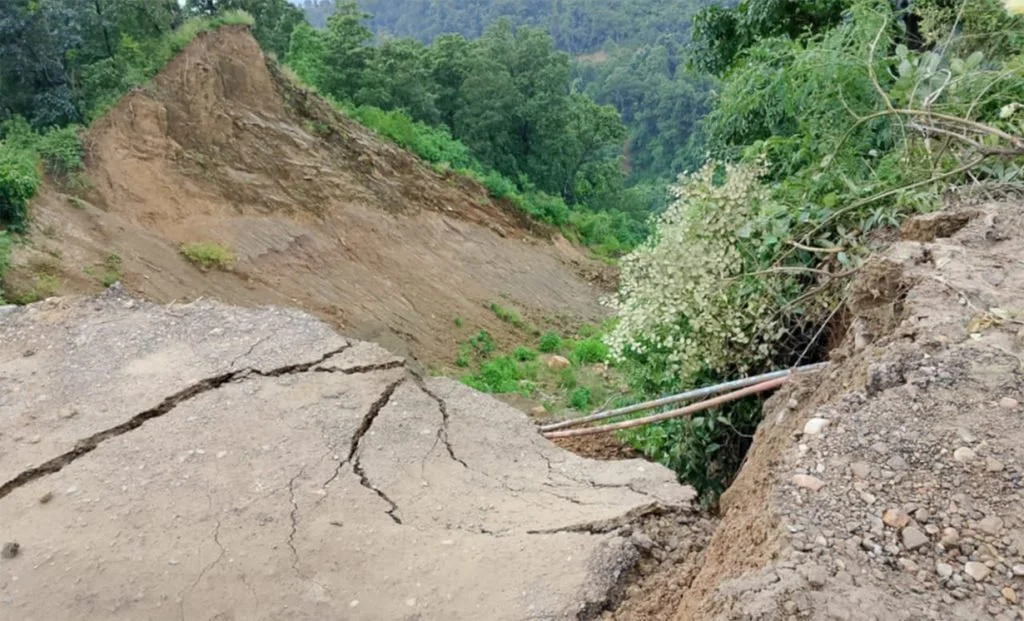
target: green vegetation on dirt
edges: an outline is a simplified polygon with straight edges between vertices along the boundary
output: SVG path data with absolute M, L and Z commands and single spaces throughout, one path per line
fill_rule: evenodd
M 180 248 L 181 255 L 195 265 L 204 270 L 230 270 L 234 258 L 232 253 L 227 248 L 212 242 L 196 242 L 183 244 Z

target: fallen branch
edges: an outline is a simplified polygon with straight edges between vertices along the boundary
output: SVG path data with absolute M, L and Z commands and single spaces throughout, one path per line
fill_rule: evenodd
M 802 373 L 820 370 L 825 367 L 828 363 L 820 363 L 782 370 L 714 385 L 611 410 L 603 411 L 587 416 L 545 425 L 540 427 L 542 432 L 548 432 L 633 413 L 673 404 L 688 400 L 706 397 L 745 387 L 797 373 Z
M 593 435 L 643 426 L 676 418 L 680 418 L 749 396 L 777 388 L 788 382 L 791 376 L 787 375 L 782 377 L 751 386 L 675 410 L 637 419 L 596 427 L 549 432 L 543 434 L 545 438 L 552 439 Z

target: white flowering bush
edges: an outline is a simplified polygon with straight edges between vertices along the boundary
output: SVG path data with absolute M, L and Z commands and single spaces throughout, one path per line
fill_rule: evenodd
M 682 177 L 671 189 L 674 200 L 657 221 L 651 239 L 622 260 L 620 292 L 611 302 L 618 312 L 619 322 L 607 340 L 615 360 L 640 359 L 667 375 L 664 384 L 689 384 L 688 378 L 743 372 L 767 362 L 777 353 L 775 345 L 786 330 L 779 307 L 795 284 L 791 275 L 761 271 L 760 259 L 772 255 L 770 233 L 778 217 L 760 178 L 766 172 L 762 161 L 720 166 L 712 162 L 692 175 Z

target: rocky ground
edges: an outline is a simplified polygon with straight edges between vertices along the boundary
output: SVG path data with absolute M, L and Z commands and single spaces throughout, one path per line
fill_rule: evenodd
M 161 306 L 135 300 L 115 288 L 98 298 L 55 298 L 25 307 L 0 308 L 0 618 L 29 620 L 76 619 L 487 619 L 499 620 L 596 618 L 620 602 L 631 579 L 648 571 L 669 536 L 680 555 L 700 542 L 674 526 L 700 523 L 691 505 L 694 490 L 677 484 L 671 471 L 641 460 L 593 461 L 564 451 L 541 437 L 526 415 L 451 380 L 422 377 L 381 347 L 343 338 L 306 313 L 277 309 L 243 309 L 210 302 Z
M 902 240 L 864 267 L 849 290 L 849 336 L 822 376 L 801 381 L 771 399 L 746 467 L 722 502 L 724 517 L 709 546 L 703 566 L 685 594 L 677 619 L 739 620 L 854 620 L 1023 619 L 1024 577 L 1024 358 L 1024 221 L 1016 204 L 990 204 L 923 218 L 906 227 Z

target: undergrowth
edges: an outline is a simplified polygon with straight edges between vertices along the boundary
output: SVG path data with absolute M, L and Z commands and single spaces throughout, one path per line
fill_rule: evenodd
M 197 242 L 183 244 L 180 248 L 181 255 L 195 265 L 204 270 L 216 269 L 221 270 L 230 270 L 234 259 L 233 255 L 227 248 L 212 242 Z
M 610 324 L 602 326 L 584 326 L 576 334 L 564 336 L 552 331 L 540 335 L 538 330 L 521 329 L 524 342 L 507 350 L 500 349 L 488 332 L 482 330 L 461 344 L 455 365 L 464 370 L 461 376 L 462 382 L 480 391 L 495 394 L 515 394 L 534 403 L 543 405 L 546 412 L 553 414 L 569 410 L 584 414 L 593 408 L 622 398 L 623 385 L 619 377 L 606 365 L 608 350 L 601 337 L 610 328 Z M 569 360 L 569 366 L 565 368 L 549 364 L 551 357 L 557 355 Z
M 898 40 L 901 32 L 887 1 L 863 0 L 854 4 L 846 20 L 834 29 L 796 41 L 783 37 L 763 39 L 744 52 L 724 79 L 716 106 L 705 123 L 715 157 L 702 170 L 682 176 L 672 190 L 674 201 L 658 219 L 650 239 L 622 260 L 621 289 L 610 303 L 618 310 L 619 322 L 607 339 L 612 357 L 638 393 L 655 396 L 812 361 L 829 320 L 844 303 L 846 284 L 868 254 L 867 240 L 877 229 L 897 226 L 909 216 L 940 208 L 944 191 L 958 184 L 1014 181 L 1024 161 L 1021 112 L 1024 107 L 1024 59 L 1017 49 L 976 49 L 971 41 L 992 41 L 982 33 L 958 31 L 953 44 L 913 52 Z M 759 402 L 752 400 L 693 417 L 628 432 L 623 435 L 649 456 L 673 468 L 711 503 L 733 478 L 759 419 Z M 1022 22 L 997 17 L 1002 8 L 992 3 L 992 19 L 975 21 L 1024 33 Z

